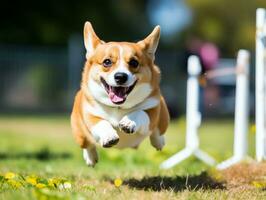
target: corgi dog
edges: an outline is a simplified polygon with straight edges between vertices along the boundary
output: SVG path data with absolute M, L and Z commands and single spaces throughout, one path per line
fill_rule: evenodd
M 160 80 L 160 70 L 154 63 L 155 53 L 160 37 L 160 27 L 156 26 L 150 35 L 143 40 L 136 43 L 126 42 L 105 42 L 99 39 L 95 33 L 90 22 L 86 22 L 84 28 L 84 40 L 86 51 L 86 60 L 82 75 L 81 87 L 76 95 L 71 116 L 71 125 L 74 136 L 77 142 L 83 150 L 83 156 L 87 165 L 93 166 L 97 163 L 98 159 L 96 148 L 96 143 L 103 147 L 132 148 L 136 148 L 145 138 L 149 136 L 151 145 L 158 150 L 162 149 L 165 143 L 163 134 L 165 133 L 169 122 L 169 113 L 164 99 L 161 94 L 159 86 Z

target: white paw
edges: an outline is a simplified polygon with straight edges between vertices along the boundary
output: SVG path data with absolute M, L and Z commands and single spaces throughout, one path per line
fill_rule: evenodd
M 116 134 L 106 134 L 100 138 L 99 142 L 101 146 L 106 148 L 111 147 L 115 145 L 119 142 L 119 136 Z
M 124 132 L 127 133 L 131 134 L 136 132 L 137 130 L 137 126 L 136 122 L 128 118 L 128 116 L 124 116 L 121 120 L 118 125 L 119 129 Z
M 87 165 L 90 166 L 94 167 L 95 165 L 98 161 L 98 155 L 96 149 L 97 148 L 92 148 L 90 149 L 83 149 L 83 157 Z
M 118 143 L 119 141 L 119 137 L 116 131 L 111 125 L 108 121 L 102 120 L 92 127 L 91 131 L 94 138 L 102 147 L 110 147 Z
M 158 151 L 162 150 L 165 144 L 165 140 L 163 135 L 155 134 L 153 135 L 151 135 L 150 138 L 151 145 L 157 149 L 155 150 L 160 150 Z

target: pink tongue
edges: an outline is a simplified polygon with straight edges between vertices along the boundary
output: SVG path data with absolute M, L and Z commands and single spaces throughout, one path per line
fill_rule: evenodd
M 124 98 L 118 96 L 112 91 L 110 91 L 109 94 L 109 98 L 110 98 L 112 102 L 117 103 L 124 101 Z

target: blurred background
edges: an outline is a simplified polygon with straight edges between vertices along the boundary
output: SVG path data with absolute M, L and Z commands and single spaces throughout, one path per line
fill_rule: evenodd
M 150 33 L 155 25 L 159 24 L 162 29 L 161 41 L 157 53 L 156 62 L 162 70 L 162 80 L 161 85 L 162 91 L 166 98 L 172 117 L 178 117 L 185 113 L 186 83 L 187 73 L 186 69 L 187 59 L 190 54 L 200 55 L 203 67 L 203 73 L 207 70 L 220 67 L 234 67 L 235 59 L 238 49 L 243 48 L 250 50 L 253 59 L 254 56 L 255 38 L 255 8 L 260 7 L 266 7 L 265 0 L 169 0 L 114 0 L 106 1 L 102 0 L 92 1 L 88 0 L 64 1 L 27 1 L 2 2 L 0 16 L 1 25 L 0 32 L 0 113 L 69 113 L 71 109 L 75 92 L 79 89 L 81 72 L 85 61 L 85 50 L 83 44 L 83 26 L 85 21 L 90 21 L 99 37 L 106 41 L 138 41 Z M 234 75 L 220 78 L 204 85 L 202 96 L 201 106 L 204 116 L 228 116 L 233 115 L 234 107 L 234 96 L 235 80 Z M 252 66 L 250 109 L 254 112 L 254 62 Z

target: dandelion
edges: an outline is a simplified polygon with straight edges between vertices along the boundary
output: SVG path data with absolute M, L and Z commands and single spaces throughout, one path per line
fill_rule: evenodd
M 11 172 L 7 172 L 5 175 L 5 179 L 12 179 L 17 175 L 15 173 Z
M 26 177 L 26 182 L 32 185 L 36 185 L 37 183 L 37 178 L 35 177 Z
M 53 187 L 57 188 L 56 187 L 60 184 L 60 179 L 56 178 L 50 178 L 48 181 L 48 186 Z
M 72 188 L 72 186 L 71 182 L 65 179 L 57 178 L 52 178 L 48 179 L 36 176 L 37 175 L 32 175 L 24 176 L 20 174 L 16 174 L 12 172 L 7 172 L 6 174 L 2 175 L 0 173 L 0 189 L 4 183 L 8 184 L 10 188 L 11 187 L 16 188 L 31 186 L 34 186 L 37 191 L 43 191 L 44 189 L 48 190 L 57 188 L 60 189 L 68 189 Z M 38 190 L 38 189 L 42 189 L 43 190 Z
M 19 188 L 23 185 L 21 183 L 12 179 L 10 179 L 6 182 L 14 188 Z
M 41 189 L 46 187 L 46 185 L 42 183 L 38 183 L 37 185 L 36 183 L 36 188 Z
M 123 181 L 119 178 L 118 178 L 114 180 L 114 184 L 116 187 L 120 187 L 122 185 Z
M 266 183 L 264 182 L 254 181 L 252 182 L 253 186 L 255 186 L 257 188 L 266 188 Z

